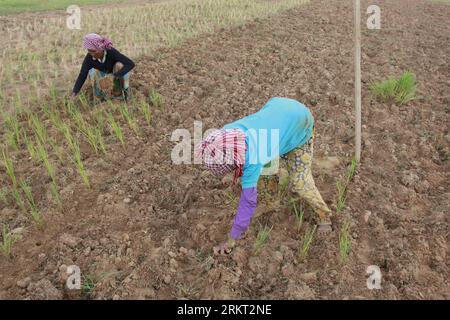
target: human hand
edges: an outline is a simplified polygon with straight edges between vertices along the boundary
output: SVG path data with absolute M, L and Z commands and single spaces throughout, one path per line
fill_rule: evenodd
M 222 256 L 229 255 L 232 251 L 236 244 L 236 241 L 233 239 L 229 237 L 227 241 L 218 245 L 214 247 L 213 248 L 214 255 L 218 256 Z

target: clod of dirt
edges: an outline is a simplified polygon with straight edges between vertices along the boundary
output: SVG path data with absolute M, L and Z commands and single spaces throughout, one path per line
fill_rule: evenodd
M 277 252 L 274 252 L 273 256 L 274 260 L 280 263 L 283 261 L 283 254 L 279 251 L 275 251 Z
M 170 275 L 166 275 L 163 280 L 165 284 L 169 285 L 171 283 L 171 279 L 172 280 Z
M 31 283 L 31 278 L 29 277 L 27 277 L 21 280 L 17 281 L 17 283 L 16 283 L 18 287 L 23 289 L 27 288 L 30 283 Z
M 126 198 L 122 201 L 126 204 L 130 204 L 132 202 L 131 198 L 128 197 Z
M 402 184 L 407 187 L 412 186 L 413 186 L 420 180 L 418 176 L 413 172 L 407 172 L 402 176 L 401 181 Z
M 317 169 L 319 171 L 323 171 L 331 174 L 334 169 L 339 166 L 340 162 L 338 157 L 332 156 L 328 156 L 330 157 L 323 157 L 321 158 L 317 157 L 314 161 L 314 165 Z
M 11 235 L 20 236 L 22 235 L 25 229 L 23 227 L 20 227 L 16 228 L 11 231 Z
M 176 270 L 178 268 L 178 264 L 176 260 L 174 259 L 170 259 L 170 267 Z
M 365 223 L 368 223 L 370 217 L 372 213 L 370 212 L 372 211 L 366 210 L 364 213 L 364 219 Z
M 300 275 L 300 279 L 306 282 L 307 283 L 315 283 L 317 280 L 317 272 L 309 272 Z
M 35 283 L 30 283 L 27 288 L 27 290 L 30 294 L 31 299 L 38 300 L 59 300 L 63 298 L 63 296 L 61 292 L 47 279 L 43 279 Z
M 301 283 L 297 283 L 293 280 L 289 280 L 288 287 L 286 293 L 287 298 L 292 299 L 314 299 L 315 295 L 314 291 L 308 286 L 305 284 Z
M 156 297 L 156 295 L 155 291 L 151 288 L 140 288 L 135 290 L 136 299 L 139 300 L 152 299 Z
M 62 243 L 73 249 L 75 247 L 76 247 L 81 240 L 81 239 L 75 237 L 69 234 L 63 234 L 62 236 L 61 234 L 60 240 Z
M 291 263 L 287 263 L 289 264 L 284 265 L 281 270 L 282 273 L 284 277 L 290 277 L 294 272 L 294 268 L 292 264 Z
M 427 180 L 422 180 L 417 183 L 414 188 L 417 193 L 427 193 L 430 187 L 430 185 Z
M 237 265 L 242 266 L 246 265 L 248 257 L 248 256 L 245 250 L 241 248 L 237 248 L 234 250 L 233 259 L 237 264 Z

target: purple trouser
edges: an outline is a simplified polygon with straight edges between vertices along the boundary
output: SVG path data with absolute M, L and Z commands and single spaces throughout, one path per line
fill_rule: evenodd
M 242 234 L 246 231 L 249 225 L 257 205 L 257 187 L 242 189 L 239 205 L 230 234 L 231 237 L 236 240 L 240 238 Z

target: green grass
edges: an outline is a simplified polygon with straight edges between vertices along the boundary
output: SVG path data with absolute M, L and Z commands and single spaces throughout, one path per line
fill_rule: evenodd
M 75 0 L 77 1 L 69 0 L 44 0 L 46 1 L 38 0 L 0 0 L 0 15 L 15 13 L 25 12 L 44 11 L 49 10 L 66 9 L 70 5 L 75 4 L 79 6 L 95 4 L 99 4 L 111 2 L 126 2 L 122 0 Z
M 338 194 L 338 199 L 336 207 L 336 213 L 338 214 L 344 209 L 346 200 L 346 195 L 348 188 L 348 187 L 354 176 L 356 172 L 357 166 L 357 162 L 355 158 L 353 158 L 345 174 L 345 179 L 337 181 L 336 185 Z
M 22 133 L 25 144 L 29 153 L 29 154 L 34 162 L 37 163 L 39 162 L 39 158 L 38 157 L 36 148 L 32 140 L 27 136 L 25 129 Z
M 17 188 L 17 179 L 15 175 L 14 169 L 12 161 L 7 152 L 6 152 L 4 148 L 2 151 L 3 158 L 3 162 L 6 172 L 10 179 L 14 188 Z
M 151 89 L 149 93 L 149 97 L 150 101 L 153 106 L 158 108 L 162 107 L 163 101 L 163 96 L 156 91 L 155 89 Z
M 33 221 L 37 223 L 39 225 L 41 225 L 43 221 L 35 203 L 31 188 L 25 180 L 21 180 L 20 183 L 26 199 L 30 208 Z
M 302 205 L 298 206 L 300 207 L 298 209 L 295 203 L 293 203 L 294 212 L 295 218 L 297 225 L 297 229 L 299 232 L 301 228 L 303 223 L 304 217 L 304 210 Z
M 314 226 L 310 231 L 306 232 L 305 236 L 303 240 L 302 245 L 299 249 L 299 258 L 302 260 L 307 256 L 309 249 L 314 238 L 315 233 L 316 229 L 317 226 Z
M 18 150 L 19 141 L 20 133 L 19 135 L 20 130 L 20 126 L 17 117 L 16 113 L 5 118 L 5 124 L 7 128 L 7 132 L 6 132 L 8 144 L 15 150 Z
M 9 191 L 7 187 L 2 187 L 0 190 L 0 201 L 4 203 L 6 205 L 10 204 L 9 203 L 8 199 Z
M 337 189 L 338 193 L 338 200 L 336 208 L 336 213 L 338 214 L 343 210 L 345 206 L 346 196 L 346 186 L 343 182 L 339 181 L 336 184 Z
M 83 275 L 82 280 L 81 291 L 82 289 L 82 295 L 88 298 L 91 296 L 96 286 L 97 282 L 96 278 L 92 275 Z
M 370 85 L 370 89 L 374 95 L 382 101 L 386 102 L 389 101 L 393 101 L 400 105 L 407 103 L 415 98 L 416 87 L 416 83 L 414 74 L 410 72 L 404 72 L 399 79 L 395 79 L 391 78 L 383 81 L 374 83 Z
M 51 161 L 50 160 L 47 151 L 42 143 L 38 140 L 36 142 L 37 146 L 36 150 L 39 158 L 47 170 L 48 174 L 52 179 L 53 180 L 55 180 L 55 168 Z
M 347 170 L 346 175 L 346 179 L 347 187 L 349 183 L 350 183 L 354 176 L 356 172 L 357 164 L 357 162 L 355 158 L 353 158 L 350 165 Z
M 286 176 L 280 176 L 279 185 L 279 197 L 281 198 L 285 196 L 287 189 L 287 188 L 289 185 L 290 180 L 289 175 L 284 175 Z
M 15 242 L 16 242 L 17 238 L 13 235 L 11 235 L 6 226 L 7 225 L 3 225 L 2 230 L 2 240 L 0 243 L 0 250 L 5 257 L 9 258 L 11 255 L 12 247 Z
M 47 140 L 47 132 L 45 127 L 41 120 L 35 115 L 31 113 L 28 114 L 29 118 L 28 119 L 30 127 L 33 129 L 35 135 L 38 139 L 41 144 L 46 144 Z
M 61 207 L 62 205 L 61 198 L 60 200 L 58 189 L 55 181 L 53 179 L 50 187 L 51 193 L 57 204 Z
M 85 185 L 89 188 L 90 188 L 89 178 L 85 169 L 84 165 L 82 161 L 80 148 L 78 144 L 75 142 L 73 144 L 73 155 L 72 160 L 74 163 Z
M 258 252 L 260 251 L 263 246 L 264 246 L 268 239 L 273 226 L 269 228 L 268 226 L 264 226 L 260 225 L 256 239 L 255 246 L 255 251 Z
M 120 126 L 114 118 L 114 117 L 111 112 L 106 112 L 106 116 L 111 127 L 115 135 L 122 145 L 124 145 L 125 144 L 124 137 L 123 133 L 120 127 Z
M 139 136 L 140 134 L 140 130 L 137 122 L 130 111 L 127 104 L 122 104 L 120 107 L 120 112 L 124 120 L 128 123 L 129 127 L 133 130 L 136 135 Z
M 351 247 L 351 243 L 349 233 L 349 222 L 345 222 L 342 227 L 339 233 L 339 245 L 341 260 L 343 262 L 345 262 L 350 252 Z
M 140 108 L 141 112 L 143 115 L 148 125 L 152 124 L 151 123 L 152 116 L 151 113 L 149 106 L 145 100 L 146 99 L 142 99 L 140 103 Z

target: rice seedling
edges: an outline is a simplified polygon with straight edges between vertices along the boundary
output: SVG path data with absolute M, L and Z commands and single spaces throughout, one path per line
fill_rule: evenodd
M 370 89 L 374 95 L 384 102 L 392 100 L 401 105 L 408 102 L 413 99 L 414 99 L 416 90 L 416 83 L 414 74 L 410 72 L 404 72 L 399 79 L 395 79 L 391 78 L 383 81 L 374 83 L 370 85 Z
M 27 210 L 26 209 L 25 204 L 20 194 L 18 189 L 13 187 L 11 191 L 14 199 L 15 199 L 17 205 L 21 210 L 24 214 L 27 214 Z
M 7 131 L 6 134 L 6 139 L 8 146 L 15 150 L 18 150 L 17 140 L 16 137 L 13 132 L 9 131 Z
M 61 117 L 60 112 L 56 110 L 51 110 L 47 109 L 46 111 L 44 110 L 45 113 L 48 118 L 51 122 L 57 129 L 61 131 L 63 126 L 63 121 Z
M 159 94 L 156 90 L 152 88 L 149 93 L 149 97 L 150 101 L 153 106 L 158 108 L 162 107 L 163 102 L 163 98 L 161 94 Z
M 55 181 L 53 179 L 50 186 L 50 188 L 52 196 L 58 205 L 61 207 L 62 205 L 61 198 L 60 200 L 58 189 Z
M 99 147 L 98 135 L 96 131 L 84 118 L 80 111 L 76 109 L 72 109 L 71 112 L 72 119 L 73 119 L 75 123 L 77 128 L 83 135 L 91 146 L 95 153 L 98 154 L 100 146 Z
M 148 125 L 150 125 L 152 116 L 151 113 L 149 106 L 145 100 L 146 99 L 142 99 L 140 103 L 140 109 L 144 117 L 144 118 Z
M 61 132 L 62 132 L 64 137 L 66 141 L 68 146 L 69 146 L 70 150 L 73 150 L 75 146 L 75 140 L 72 134 L 71 128 L 65 123 L 63 123 L 61 128 Z
M 346 183 L 348 188 L 348 184 L 350 183 L 354 176 L 356 171 L 357 166 L 357 162 L 355 158 L 353 158 L 350 165 L 347 170 L 346 177 Z
M 20 184 L 23 191 L 26 199 L 30 208 L 31 212 L 32 219 L 38 224 L 42 224 L 42 218 L 39 212 L 35 203 L 31 188 L 25 180 L 21 180 Z
M 103 129 L 99 127 L 97 127 L 93 130 L 95 130 L 96 140 L 96 142 L 100 151 L 104 154 L 107 154 L 106 147 L 103 136 Z
M 60 163 L 60 164 L 64 166 L 65 162 L 64 155 L 64 149 L 59 145 L 58 145 L 54 139 L 49 139 L 49 144 L 52 148 Z
M 41 144 L 46 144 L 47 140 L 47 132 L 44 126 L 39 118 L 35 115 L 29 112 L 28 117 L 29 115 L 29 120 L 30 126 L 33 130 L 36 136 Z
M 345 206 L 346 196 L 346 186 L 344 182 L 339 181 L 336 183 L 338 194 L 338 200 L 336 209 L 336 213 L 338 214 L 343 210 Z
M 83 296 L 84 296 L 87 298 L 89 298 L 92 294 L 96 286 L 97 282 L 96 278 L 94 276 L 90 275 L 83 275 L 82 280 L 82 284 L 81 288 Z
M 107 115 L 108 122 L 113 130 L 115 135 L 122 145 L 124 145 L 124 137 L 121 129 L 119 125 L 115 120 L 111 112 L 106 112 L 106 117 Z
M 282 175 L 284 176 L 280 176 L 279 181 L 279 190 L 278 194 L 280 198 L 284 197 L 285 193 L 286 195 L 287 188 L 290 182 L 289 175 Z
M 338 199 L 336 207 L 336 213 L 338 214 L 344 209 L 346 200 L 346 195 L 348 188 L 348 187 L 356 172 L 357 164 L 357 162 L 355 158 L 353 158 L 345 174 L 345 180 L 341 180 L 336 183 L 336 185 L 338 193 Z
M 348 221 L 343 224 L 343 225 L 339 233 L 339 245 L 341 260 L 343 262 L 345 262 L 350 252 L 351 247 L 351 243 L 349 233 L 349 223 Z
M 416 87 L 415 76 L 410 72 L 405 72 L 398 80 L 396 86 L 396 92 L 395 99 L 396 103 L 400 104 L 401 105 L 415 98 Z
M 37 153 L 39 158 L 46 168 L 49 175 L 52 179 L 53 180 L 55 180 L 55 169 L 53 165 L 49 159 L 48 154 L 45 148 L 42 143 L 38 140 L 36 140 L 37 148 L 36 147 Z
M 6 172 L 12 182 L 13 188 L 17 188 L 17 179 L 15 175 L 14 170 L 13 164 L 11 159 L 5 150 L 6 149 L 2 149 L 3 161 L 3 163 L 5 167 Z
M 56 88 L 54 83 L 52 83 L 50 87 L 50 94 L 51 100 L 56 107 L 57 104 L 57 95 Z
M 268 226 L 264 226 L 260 225 L 259 228 L 256 239 L 255 245 L 254 245 L 256 253 L 257 252 L 259 252 L 263 246 L 264 246 L 268 239 L 273 226 L 269 228 Z
M 0 190 L 0 201 L 4 203 L 6 205 L 10 204 L 9 203 L 8 199 L 9 193 L 9 191 L 7 187 L 2 187 Z
M 294 214 L 297 225 L 297 229 L 299 232 L 301 228 L 303 223 L 304 217 L 304 210 L 302 205 L 299 206 L 299 208 L 297 208 L 295 202 L 293 203 L 294 213 Z
M 84 92 L 81 92 L 78 96 L 79 101 L 80 101 L 82 106 L 85 111 L 89 110 L 90 108 L 90 107 Z
M 305 233 L 305 236 L 303 240 L 302 245 L 299 250 L 299 258 L 303 260 L 307 255 L 314 237 L 316 229 L 316 226 L 314 226 L 311 230 Z
M 102 133 L 105 127 L 105 115 L 103 110 L 99 110 L 94 113 L 94 120 L 96 124 L 97 129 Z
M 139 131 L 139 127 L 136 121 L 133 117 L 129 110 L 127 105 L 126 104 L 122 104 L 120 108 L 120 111 L 123 118 L 128 124 L 130 128 L 134 131 L 137 136 L 139 136 L 140 132 Z
M 20 135 L 20 126 L 17 117 L 16 113 L 14 113 L 5 118 L 5 122 L 7 129 L 7 139 L 8 143 L 13 149 L 18 150 L 19 139 Z
M 0 249 L 3 255 L 8 258 L 11 257 L 12 249 L 13 244 L 17 241 L 17 237 L 11 234 L 8 230 L 7 226 L 3 224 L 2 231 L 2 240 L 0 243 Z
M 85 185 L 90 189 L 90 185 L 88 176 L 81 158 L 81 152 L 78 143 L 74 141 L 73 144 L 73 155 L 72 159 Z
M 395 92 L 396 80 L 394 79 L 390 79 L 377 83 L 375 83 L 370 86 L 370 89 L 376 97 L 377 96 L 380 100 L 384 101 L 388 101 L 391 98 L 395 96 Z

